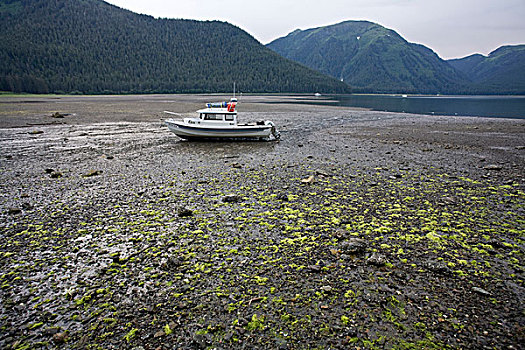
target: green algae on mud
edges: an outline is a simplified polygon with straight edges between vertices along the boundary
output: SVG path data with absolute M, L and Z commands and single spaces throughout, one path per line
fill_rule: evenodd
M 118 134 L 104 135 L 105 125 L 47 127 L 40 142 L 25 134 L 29 144 L 16 146 L 16 129 L 2 130 L 2 157 L 0 266 L 1 346 L 15 348 L 59 347 L 112 348 L 132 347 L 169 348 L 176 344 L 181 348 L 412 348 L 518 348 L 523 341 L 523 262 L 524 216 L 523 155 L 516 149 L 491 148 L 489 136 L 484 147 L 471 140 L 472 124 L 447 122 L 436 126 L 463 135 L 454 149 L 434 138 L 436 128 L 426 131 L 435 120 L 408 120 L 401 126 L 387 114 L 332 109 L 322 112 L 305 126 L 313 130 L 305 135 L 293 122 L 309 111 L 272 115 L 286 130 L 280 143 L 185 143 L 145 122 L 116 127 Z M 505 160 L 501 170 L 487 174 L 484 163 Z M 51 179 L 45 168 L 59 169 L 64 176 Z M 479 127 L 504 128 L 506 124 L 476 122 Z M 363 250 L 350 249 L 357 238 L 366 242 Z M 419 130 L 419 136 L 404 134 L 405 126 Z M 85 177 L 93 169 L 99 169 L 97 176 Z M 183 207 L 193 215 L 177 215 Z M 22 208 L 17 215 L 7 210 L 14 207 Z M 431 140 L 433 152 L 423 152 Z M 480 155 L 489 161 L 477 164 Z M 237 201 L 223 201 L 231 194 Z

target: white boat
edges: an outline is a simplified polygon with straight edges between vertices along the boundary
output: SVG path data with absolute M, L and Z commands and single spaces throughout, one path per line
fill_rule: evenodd
M 197 111 L 199 117 L 191 118 L 183 118 L 183 120 L 168 119 L 164 122 L 172 132 L 182 139 L 264 139 L 279 139 L 280 135 L 272 121 L 262 121 L 254 123 L 244 124 L 239 124 L 236 111 L 237 99 L 233 98 L 228 102 L 208 103 L 205 108 Z M 176 115 L 180 115 L 177 113 L 165 111 L 165 113 Z

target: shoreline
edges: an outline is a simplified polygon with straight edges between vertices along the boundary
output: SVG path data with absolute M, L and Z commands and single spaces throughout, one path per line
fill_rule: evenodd
M 0 94 L 0 128 L 19 127 L 31 127 L 37 125 L 81 124 L 123 120 L 145 122 L 165 119 L 162 111 L 170 108 L 179 113 L 192 113 L 212 98 L 217 99 L 228 100 L 231 96 L 227 94 L 176 95 L 151 94 L 153 95 L 92 95 L 88 96 L 60 95 L 2 97 Z M 334 106 L 332 100 L 327 100 L 325 104 L 285 103 L 290 100 L 317 101 L 310 96 L 267 94 L 269 95 L 244 95 L 240 101 L 241 110 L 240 117 L 247 112 L 276 111 L 299 111 L 305 109 L 323 112 L 327 109 L 343 109 L 349 111 L 367 111 L 377 113 L 386 113 L 403 117 L 407 116 L 437 118 L 480 118 L 494 120 L 524 120 L 519 118 L 428 114 L 418 114 L 399 112 L 376 111 L 370 108 Z M 63 119 L 54 119 L 49 117 L 56 112 L 68 115 Z M 83 111 L 83 106 L 91 108 Z M 137 107 L 138 102 L 141 106 Z
M 37 347 L 172 348 L 175 343 L 181 348 L 351 348 L 356 347 L 497 348 L 518 349 L 525 340 L 523 306 L 525 300 L 524 267 L 525 203 L 525 119 L 425 116 L 306 105 L 260 103 L 265 97 L 242 97 L 239 114 L 245 120 L 269 119 L 275 122 L 283 138 L 278 142 L 182 142 L 162 124 L 163 109 L 186 113 L 196 111 L 210 96 L 167 96 L 97 98 L 74 97 L 38 103 L 0 103 L 0 234 L 0 263 L 3 269 L 0 292 L 0 347 Z M 62 124 L 27 126 L 27 122 L 58 122 Z M 56 119 L 50 117 L 55 111 L 71 115 Z

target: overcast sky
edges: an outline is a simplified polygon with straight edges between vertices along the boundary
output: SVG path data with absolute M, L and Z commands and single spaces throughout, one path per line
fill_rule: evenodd
M 106 0 L 110 3 L 140 13 L 151 15 L 155 17 L 226 21 L 235 25 L 246 31 L 264 44 L 283 36 L 296 29 L 305 29 L 333 24 L 348 20 L 369 20 L 396 31 L 408 41 L 422 44 L 431 48 L 443 59 L 462 57 L 475 53 L 487 54 L 502 45 L 525 43 L 525 0 L 256 0 L 123 0 Z

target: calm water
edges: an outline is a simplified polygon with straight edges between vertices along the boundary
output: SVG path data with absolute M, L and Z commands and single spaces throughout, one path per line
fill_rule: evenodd
M 427 114 L 446 115 L 494 117 L 525 119 L 525 96 L 410 96 L 404 97 L 397 95 L 334 95 L 326 98 L 334 101 L 329 104 L 332 105 L 368 108 L 379 111 L 402 112 L 420 114 Z M 319 104 L 325 104 L 326 100 L 323 95 L 319 100 Z

